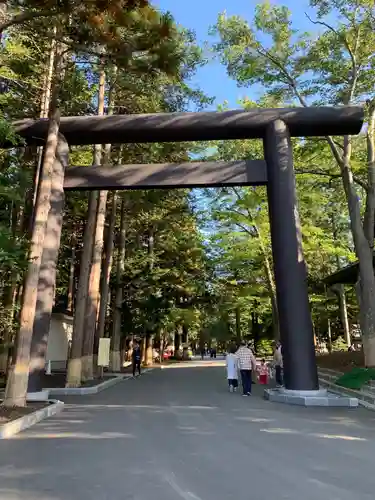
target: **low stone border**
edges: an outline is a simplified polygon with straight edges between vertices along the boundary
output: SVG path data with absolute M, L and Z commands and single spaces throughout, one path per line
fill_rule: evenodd
M 184 361 L 168 364 L 162 364 L 159 368 L 163 370 L 167 369 L 188 368 L 202 368 L 217 367 L 221 367 L 225 366 L 225 361 L 221 360 L 214 361 L 210 362 L 206 361 L 204 362 L 200 361 L 196 361 L 192 360 L 194 361 Z
M 338 407 L 357 408 L 359 403 L 357 398 L 353 397 L 333 394 L 325 389 L 314 391 L 297 391 L 281 389 L 265 389 L 264 394 L 264 399 L 274 402 L 309 407 Z
M 46 402 L 52 403 L 45 407 L 34 412 L 2 425 L 0 427 L 0 439 L 5 439 L 9 438 L 34 425 L 39 422 L 56 414 L 63 410 L 64 404 L 62 401 L 56 400 L 50 400 Z
M 327 389 L 332 393 L 337 394 L 341 396 L 355 398 L 358 400 L 359 405 L 369 409 L 375 410 L 375 396 L 368 395 L 364 392 L 342 387 L 329 380 L 322 378 L 324 377 L 319 377 L 319 381 L 321 386 L 325 387 Z
M 123 375 L 116 375 L 111 378 L 94 386 L 88 387 L 66 388 L 48 388 L 49 395 L 58 396 L 64 396 L 85 395 L 96 394 L 122 381 L 127 376 Z

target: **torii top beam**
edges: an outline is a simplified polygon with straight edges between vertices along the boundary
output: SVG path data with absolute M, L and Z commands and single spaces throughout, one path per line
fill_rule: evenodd
M 286 124 L 292 137 L 308 137 L 334 135 L 355 135 L 359 133 L 363 124 L 364 116 L 364 108 L 357 106 L 344 106 L 340 107 L 327 107 L 259 109 L 218 112 L 178 113 L 166 113 L 135 115 L 61 117 L 60 130 L 70 145 L 167 142 L 236 139 L 259 139 L 264 137 L 267 126 L 277 119 L 282 119 Z M 26 140 L 27 144 L 42 145 L 45 141 L 48 125 L 48 119 L 31 120 L 19 120 L 13 123 L 16 133 Z M 11 147 L 11 144 L 3 144 L 2 147 Z

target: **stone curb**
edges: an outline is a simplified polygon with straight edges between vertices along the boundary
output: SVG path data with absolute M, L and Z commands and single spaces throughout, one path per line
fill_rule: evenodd
M 304 391 L 285 391 L 278 389 L 265 389 L 264 394 L 265 399 L 272 402 L 309 407 L 334 407 L 357 408 L 359 403 L 357 398 L 346 396 L 333 394 L 332 391 L 321 390 L 317 391 L 311 391 L 312 395 L 308 394 Z
M 220 360 L 217 362 L 211 362 L 213 363 L 208 362 L 202 363 L 191 361 L 185 361 L 185 362 L 162 365 L 159 368 L 163 370 L 166 369 L 189 368 L 207 368 L 215 366 L 217 367 L 221 367 L 225 366 L 225 361 Z
M 11 437 L 47 418 L 58 413 L 63 409 L 64 405 L 63 401 L 55 400 L 47 400 L 52 403 L 47 407 L 38 410 L 32 413 L 19 418 L 13 421 L 7 423 L 0 426 L 0 439 L 6 439 Z
M 49 391 L 49 395 L 60 396 L 79 396 L 96 394 L 110 387 L 115 385 L 124 380 L 127 380 L 132 378 L 131 374 L 116 374 L 111 378 L 95 386 L 90 387 L 70 388 L 56 388 L 42 389 L 48 391 Z M 155 367 L 143 369 L 143 374 L 147 373 L 155 369 Z
M 357 398 L 359 405 L 364 407 L 368 409 L 375 410 L 375 404 L 372 402 L 366 400 L 367 396 L 360 391 L 355 391 L 357 390 L 342 387 L 332 382 L 321 377 L 319 377 L 319 384 L 326 388 L 331 392 L 342 396 L 346 396 Z M 375 400 L 375 398 L 368 398 L 370 399 Z
M 76 396 L 96 394 L 120 382 L 125 378 L 128 378 L 124 375 L 116 375 L 115 377 L 105 381 L 95 386 L 89 387 L 67 388 L 54 388 L 42 389 L 49 391 L 49 395 L 60 396 Z

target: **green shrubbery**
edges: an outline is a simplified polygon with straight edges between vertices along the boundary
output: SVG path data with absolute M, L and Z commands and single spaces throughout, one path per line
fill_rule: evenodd
M 355 368 L 347 373 L 346 373 L 336 380 L 336 384 L 346 388 L 355 389 L 359 390 L 360 389 L 371 380 L 375 380 L 375 369 L 371 368 L 372 369 L 360 368 Z

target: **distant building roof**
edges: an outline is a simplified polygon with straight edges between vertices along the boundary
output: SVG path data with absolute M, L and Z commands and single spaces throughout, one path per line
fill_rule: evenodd
M 358 280 L 359 266 L 358 261 L 354 263 L 345 267 L 326 277 L 322 280 L 327 286 L 332 286 L 336 284 L 350 284 L 354 285 Z M 373 264 L 375 268 L 375 252 L 373 258 Z

